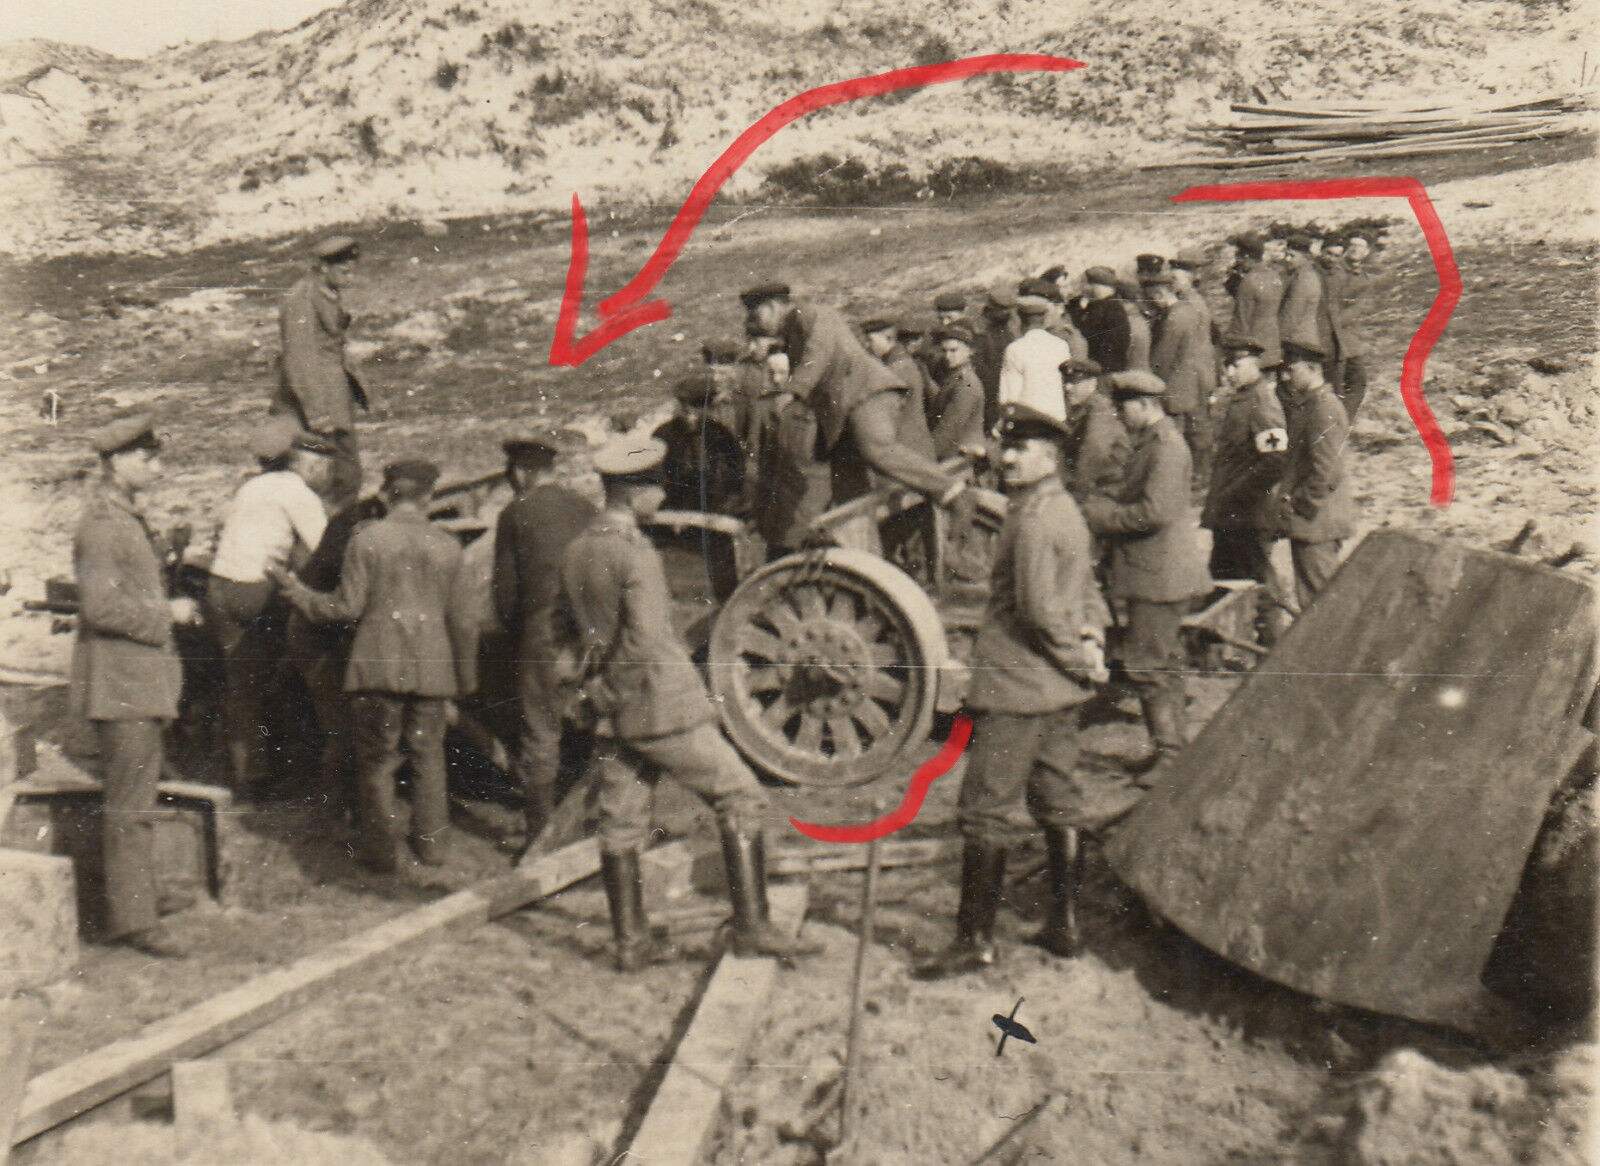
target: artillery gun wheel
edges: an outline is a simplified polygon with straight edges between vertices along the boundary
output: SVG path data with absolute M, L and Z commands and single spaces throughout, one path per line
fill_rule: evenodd
M 835 548 L 794 554 L 763 567 L 744 581 L 719 613 L 710 637 L 709 676 L 725 728 L 743 755 L 762 771 L 793 784 L 838 787 L 864 783 L 882 774 L 928 736 L 937 700 L 940 670 L 947 658 L 939 615 L 925 592 L 899 568 L 866 551 Z

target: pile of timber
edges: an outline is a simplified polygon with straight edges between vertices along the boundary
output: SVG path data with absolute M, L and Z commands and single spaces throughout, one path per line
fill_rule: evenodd
M 1593 128 L 1593 90 L 1506 103 L 1463 106 L 1320 106 L 1289 104 L 1232 104 L 1233 122 L 1190 125 L 1187 137 L 1229 150 L 1226 156 L 1188 157 L 1162 166 L 1257 167 L 1293 162 L 1420 156 L 1477 150 L 1531 140 L 1557 138 Z

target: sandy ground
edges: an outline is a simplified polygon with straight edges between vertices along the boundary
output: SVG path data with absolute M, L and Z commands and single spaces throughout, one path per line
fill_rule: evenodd
M 1150 928 L 1102 874 L 1090 899 L 1090 955 L 1064 968 L 1015 943 L 1037 912 L 1036 882 L 1015 893 L 1001 929 L 1013 953 L 1004 970 L 951 987 L 911 986 L 904 966 L 948 936 L 955 875 L 949 866 L 886 875 L 881 945 L 873 953 L 861 1162 L 972 1160 L 1045 1096 L 1029 1146 L 1080 1161 L 1574 1162 L 1589 1045 L 1552 1046 L 1517 1062 L 1496 1062 L 1448 1035 L 1328 1009 L 1239 973 L 1169 931 Z M 854 312 L 925 304 L 936 293 L 1067 261 L 1074 267 L 1221 235 L 1261 210 L 1173 211 L 1163 189 L 1139 178 L 966 207 L 827 214 L 768 214 L 706 225 L 664 284 L 674 319 L 630 335 L 576 371 L 543 366 L 566 260 L 565 230 L 518 218 L 455 223 L 443 237 L 399 225 L 370 236 L 366 272 L 352 299 L 365 366 L 397 403 L 393 420 L 363 428 L 370 465 L 425 448 L 461 476 L 495 467 L 499 435 L 516 424 L 660 408 L 662 381 L 694 363 L 700 337 L 738 332 L 737 287 L 776 270 Z M 376 970 L 360 984 L 228 1049 L 243 1110 L 258 1119 L 364 1139 L 395 1162 L 500 1162 L 515 1138 L 565 1138 L 598 1154 L 635 1120 L 705 971 L 696 961 L 623 983 L 604 968 L 604 902 L 584 887 L 548 906 Z M 1467 292 L 1430 366 L 1426 389 L 1457 454 L 1456 500 L 1443 511 L 1427 505 L 1427 462 L 1397 399 L 1399 355 L 1436 289 L 1414 228 L 1396 226 L 1364 324 L 1377 355 L 1353 468 L 1365 522 L 1420 526 L 1490 545 L 1537 516 L 1539 554 L 1592 535 L 1595 318 L 1593 219 L 1572 154 L 1559 145 L 1504 158 L 1442 159 L 1422 169 L 1454 239 Z M 12 442 L 0 475 L 0 505 L 17 520 L 0 544 L 12 588 L 0 601 L 0 661 L 59 668 L 71 638 L 17 609 L 53 574 L 67 574 L 86 427 L 133 403 L 155 408 L 170 439 L 170 476 L 152 499 L 162 524 L 189 522 L 205 541 L 267 401 L 278 292 L 295 276 L 302 238 L 166 258 L 59 259 L 0 270 L 0 421 Z M 43 1069 L 393 913 L 501 869 L 487 836 L 510 811 L 482 801 L 462 808 L 460 853 L 443 877 L 372 881 L 353 875 L 340 839 L 290 807 L 245 821 L 239 899 L 229 908 L 182 921 L 202 955 L 180 972 L 91 947 L 77 975 L 48 991 L 52 1020 L 37 1063 Z M 829 946 L 814 972 L 785 972 L 770 1026 L 733 1098 L 719 1161 L 807 1161 L 811 1151 L 781 1139 L 783 1121 L 804 1122 L 808 1093 L 838 1073 L 857 880 L 837 875 L 814 884 L 812 933 Z M 654 220 L 596 223 L 590 302 L 630 277 L 660 234 Z M 1017 1000 L 1042 1043 L 993 1056 L 987 1019 Z M 775 790 L 774 814 L 846 818 L 873 786 L 840 800 Z M 1138 732 L 1115 722 L 1096 729 L 1089 748 L 1111 759 L 1138 752 Z M 918 829 L 942 830 L 957 781 L 938 784 Z M 91 1160 L 37 1144 L 23 1161 Z M 45 392 L 59 393 L 59 425 L 38 415 Z

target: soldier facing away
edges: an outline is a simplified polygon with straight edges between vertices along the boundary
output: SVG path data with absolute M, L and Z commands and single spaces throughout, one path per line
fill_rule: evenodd
M 733 909 L 731 940 L 736 953 L 789 958 L 815 950 L 785 936 L 770 923 L 766 898 L 765 844 L 762 827 L 767 801 L 753 773 L 722 734 L 702 678 L 671 621 L 671 601 L 660 556 L 637 525 L 654 514 L 664 498 L 659 476 L 666 448 L 654 439 L 628 436 L 600 449 L 593 458 L 605 490 L 605 508 L 567 548 L 562 567 L 562 604 L 582 652 L 573 682 L 597 719 L 598 812 L 603 878 L 616 942 L 615 955 L 619 970 L 632 971 L 668 953 L 651 933 L 643 909 L 639 862 L 650 829 L 651 787 L 663 776 L 670 777 L 704 799 L 715 812 Z
M 560 457 L 584 447 L 582 435 L 571 431 L 551 430 L 513 437 L 503 442 L 507 475 L 516 496 L 499 514 L 495 532 L 492 592 L 497 615 L 515 647 L 516 687 L 521 716 L 514 768 L 524 787 L 524 832 L 520 844 L 507 840 L 521 854 L 531 847 L 548 821 L 558 795 L 563 739 L 556 666 L 558 644 L 554 620 L 559 600 L 561 563 L 567 546 L 592 520 L 597 510 L 587 498 L 549 479 Z
M 359 786 L 359 862 L 380 874 L 397 870 L 396 777 L 408 756 L 413 776 L 409 841 L 416 858 L 428 866 L 444 864 L 449 823 L 444 746 L 449 701 L 476 691 L 476 638 L 463 596 L 462 550 L 456 539 L 431 521 L 425 511 L 440 471 L 427 461 L 401 461 L 385 467 L 382 491 L 387 515 L 358 529 L 348 545 L 338 589 L 331 594 L 313 591 L 291 577 L 280 575 L 287 599 L 312 622 L 357 622 L 344 688 L 351 694 Z

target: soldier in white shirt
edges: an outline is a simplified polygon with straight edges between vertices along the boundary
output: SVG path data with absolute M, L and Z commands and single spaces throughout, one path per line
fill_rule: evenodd
M 319 492 L 328 486 L 336 447 L 324 438 L 302 432 L 292 417 L 277 415 L 267 419 L 251 444 L 262 471 L 246 480 L 230 501 L 210 568 L 206 613 L 221 655 L 225 676 L 224 722 L 230 771 L 236 792 L 242 796 L 257 792 L 265 777 L 265 742 L 261 730 L 263 704 L 283 653 L 287 610 L 269 573 L 297 568 L 320 543 L 328 519 Z
M 1065 421 L 1066 409 L 1060 365 L 1075 356 L 1067 341 L 1048 331 L 1054 306 L 1042 296 L 1022 295 L 1017 299 L 1017 310 L 1023 326 L 1023 334 L 1008 345 L 1003 356 L 999 380 L 998 401 L 1002 408 L 1008 404 L 1023 404 L 1058 421 Z

